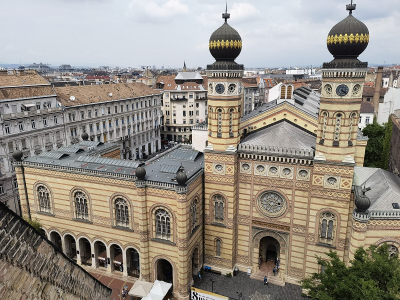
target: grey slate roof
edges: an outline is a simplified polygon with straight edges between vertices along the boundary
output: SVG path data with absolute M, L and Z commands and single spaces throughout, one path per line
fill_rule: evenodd
M 366 192 L 366 196 L 368 196 L 371 201 L 371 205 L 369 209 L 373 216 L 375 212 L 400 212 L 400 209 L 394 209 L 392 203 L 400 203 L 400 178 L 393 173 L 377 168 L 355 167 L 354 171 L 353 186 L 365 186 L 366 188 L 370 187 L 372 189 Z
M 305 131 L 286 121 L 281 121 L 283 122 L 276 123 L 266 128 L 260 130 L 256 132 L 252 133 L 244 139 L 241 143 L 241 145 L 248 145 L 279 148 L 294 149 L 312 150 L 312 148 L 315 148 L 316 142 L 316 137 L 313 135 Z
M 175 78 L 175 80 L 203 80 L 202 76 L 197 72 L 179 72 Z
M 316 119 L 318 118 L 320 103 L 320 99 L 321 95 L 317 92 L 313 91 L 307 87 L 303 86 L 304 87 L 294 90 L 294 101 L 295 99 L 294 105 L 287 101 L 278 104 L 278 101 L 275 100 L 264 104 L 250 113 L 242 117 L 242 122 L 251 119 L 259 114 L 275 108 L 280 105 L 283 105 L 283 103 L 289 104 L 306 113 Z

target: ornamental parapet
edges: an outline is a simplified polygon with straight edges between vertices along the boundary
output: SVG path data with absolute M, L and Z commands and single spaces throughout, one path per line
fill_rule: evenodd
M 362 223 L 366 223 L 370 220 L 371 216 L 369 212 L 357 212 L 356 208 L 355 210 L 354 208 L 353 214 L 353 218 L 354 220 Z
M 335 62 L 323 63 L 323 69 L 327 69 L 344 68 L 368 68 L 368 62 L 361 62 L 357 60 L 358 61 L 341 61 Z
M 400 211 L 374 211 L 370 213 L 371 215 L 371 219 L 387 219 L 396 220 L 400 220 Z
M 269 155 L 281 156 L 286 157 L 297 157 L 304 158 L 313 159 L 315 154 L 314 150 L 304 149 L 288 148 L 268 146 L 251 145 L 245 144 L 241 144 L 238 146 L 238 150 L 242 152 L 259 153 Z

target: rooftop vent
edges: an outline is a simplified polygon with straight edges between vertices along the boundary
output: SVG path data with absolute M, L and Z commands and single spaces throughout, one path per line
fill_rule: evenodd
M 109 96 L 112 97 L 114 95 L 111 93 L 109 93 Z
M 70 100 L 73 101 L 75 101 L 76 97 L 75 99 L 75 96 L 70 96 Z

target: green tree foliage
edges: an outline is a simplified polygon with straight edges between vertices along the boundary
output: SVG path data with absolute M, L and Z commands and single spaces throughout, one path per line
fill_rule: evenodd
M 385 127 L 385 135 L 383 143 L 382 159 L 381 164 L 381 168 L 386 170 L 388 169 L 389 159 L 391 144 L 392 133 L 393 123 L 391 118 L 390 115 L 387 123 Z
M 364 136 L 368 136 L 369 140 L 365 151 L 364 166 L 366 167 L 370 167 L 381 168 L 382 164 L 383 143 L 385 135 L 385 127 L 377 123 L 375 119 L 373 123 L 366 126 L 363 131 Z
M 42 234 L 42 226 L 39 220 L 37 219 L 31 219 L 24 217 L 24 220 L 28 223 L 41 234 Z
M 318 262 L 324 270 L 324 272 L 312 274 L 310 278 L 305 279 L 301 281 L 302 288 L 308 291 L 308 295 L 313 299 L 326 300 L 391 300 L 400 299 L 400 261 L 397 255 L 389 256 L 389 245 L 384 244 L 378 247 L 373 245 L 366 249 L 361 247 L 356 250 L 354 258 L 347 267 L 342 261 L 341 261 L 336 252 L 331 251 L 326 255 L 330 258 L 324 261 L 321 257 L 317 257 Z

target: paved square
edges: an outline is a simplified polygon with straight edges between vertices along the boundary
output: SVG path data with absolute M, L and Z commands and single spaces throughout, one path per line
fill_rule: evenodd
M 214 293 L 229 297 L 229 298 L 238 299 L 238 295 L 237 292 L 241 292 L 243 296 L 243 300 L 251 300 L 249 296 L 253 296 L 257 292 L 263 295 L 270 295 L 270 300 L 304 300 L 308 298 L 301 296 L 301 286 L 285 283 L 287 284 L 283 287 L 270 284 L 264 286 L 262 281 L 251 279 L 245 272 L 239 272 L 237 276 L 229 278 L 225 276 L 212 273 L 205 272 L 200 280 L 197 275 L 195 279 L 194 287 L 212 292 L 212 280 L 214 281 L 213 288 Z

